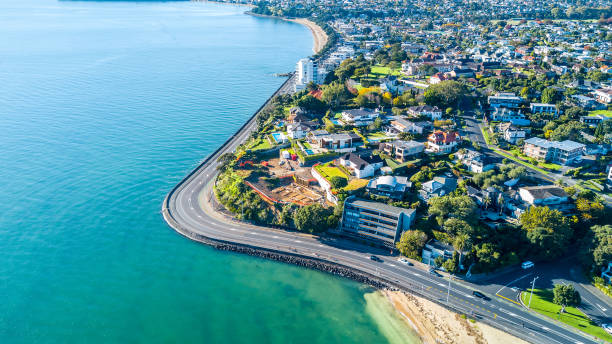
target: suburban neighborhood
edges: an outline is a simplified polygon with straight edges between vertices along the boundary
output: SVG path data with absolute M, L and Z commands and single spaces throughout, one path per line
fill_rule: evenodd
M 235 152 L 223 155 L 214 193 L 221 204 L 240 220 L 313 234 L 337 236 L 389 250 L 437 271 L 470 280 L 516 268 L 530 269 L 571 256 L 584 272 L 586 283 L 603 296 L 612 297 L 612 98 L 612 33 L 609 3 L 583 1 L 578 8 L 569 3 L 552 4 L 539 1 L 463 3 L 463 12 L 445 2 L 431 12 L 426 7 L 434 2 L 411 3 L 409 10 L 390 2 L 255 2 L 252 12 L 287 17 L 312 17 L 331 37 L 324 51 L 296 63 L 294 93 L 275 97 L 272 108 L 257 116 L 257 128 Z M 566 323 L 601 339 L 611 341 L 612 335 L 600 321 L 584 315 L 584 326 L 571 321 Z M 487 14 L 492 10 L 505 16 L 490 19 Z M 543 289 L 540 294 L 543 305 L 549 291 Z M 554 285 L 555 293 L 568 292 L 560 286 Z

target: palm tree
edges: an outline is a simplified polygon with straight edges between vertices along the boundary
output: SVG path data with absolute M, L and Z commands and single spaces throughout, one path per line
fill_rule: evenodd
M 483 205 L 484 209 L 489 209 L 487 208 L 491 205 L 492 201 L 488 196 L 483 199 Z
M 461 265 L 462 258 L 462 254 L 464 249 L 468 249 L 471 245 L 471 241 L 470 237 L 466 234 L 461 234 L 456 237 L 453 243 L 454 248 L 459 251 L 459 265 Z

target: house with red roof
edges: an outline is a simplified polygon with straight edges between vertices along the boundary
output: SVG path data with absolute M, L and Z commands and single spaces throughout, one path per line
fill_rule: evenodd
M 427 152 L 438 153 L 449 153 L 459 144 L 461 140 L 460 135 L 456 132 L 448 132 L 437 130 L 428 136 L 427 147 Z

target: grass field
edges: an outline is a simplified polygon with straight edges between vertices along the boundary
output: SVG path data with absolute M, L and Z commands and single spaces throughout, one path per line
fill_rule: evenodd
M 344 189 L 347 191 L 351 191 L 360 189 L 368 185 L 369 180 L 363 179 L 352 179 Z
M 339 168 L 334 166 L 329 163 L 322 165 L 317 165 L 315 168 L 325 179 L 329 181 L 331 178 L 337 176 L 348 180 L 348 176 L 340 169 Z
M 589 116 L 594 116 L 599 115 L 607 117 L 612 118 L 612 111 L 610 110 L 597 110 L 589 112 Z
M 552 303 L 553 295 L 552 290 L 534 289 L 533 296 L 531 303 L 531 309 L 541 314 L 562 322 L 579 330 L 610 342 L 612 342 L 612 335 L 608 334 L 605 330 L 595 324 L 579 310 L 573 307 L 566 307 L 565 312 L 560 315 L 561 306 Z M 521 296 L 523 303 L 527 305 L 529 302 L 530 292 L 523 292 Z
M 546 175 L 546 174 L 550 173 L 548 172 L 530 163 L 529 163 L 517 158 L 510 154 L 505 152 L 498 149 L 493 149 L 495 152 L 505 157 L 522 165 L 536 170 Z
M 385 77 L 391 75 L 398 76 L 402 73 L 400 73 L 400 69 L 391 69 L 390 67 L 380 66 L 375 66 L 371 68 L 371 72 L 370 75 L 372 75 L 376 77 Z

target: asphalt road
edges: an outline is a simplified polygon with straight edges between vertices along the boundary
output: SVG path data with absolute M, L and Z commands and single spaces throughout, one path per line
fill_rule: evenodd
M 472 296 L 472 289 L 449 279 L 432 275 L 419 266 L 411 267 L 398 262 L 388 251 L 365 246 L 343 239 L 310 236 L 295 232 L 281 231 L 231 220 L 215 210 L 211 202 L 213 184 L 217 173 L 217 157 L 226 152 L 231 152 L 242 142 L 246 140 L 256 123 L 252 121 L 225 144 L 222 149 L 209 158 L 170 192 L 161 210 L 166 221 L 178 232 L 192 239 L 194 233 L 206 238 L 266 249 L 285 252 L 289 254 L 319 259 L 360 270 L 400 286 L 405 290 L 417 293 L 457 311 L 476 316 L 480 320 L 530 342 L 539 343 L 597 343 L 592 337 L 543 318 L 517 305 L 492 295 L 486 295 L 491 299 L 487 301 Z M 383 258 L 384 262 L 376 262 L 368 259 L 373 253 Z M 289 91 L 291 86 L 286 84 L 283 92 Z

